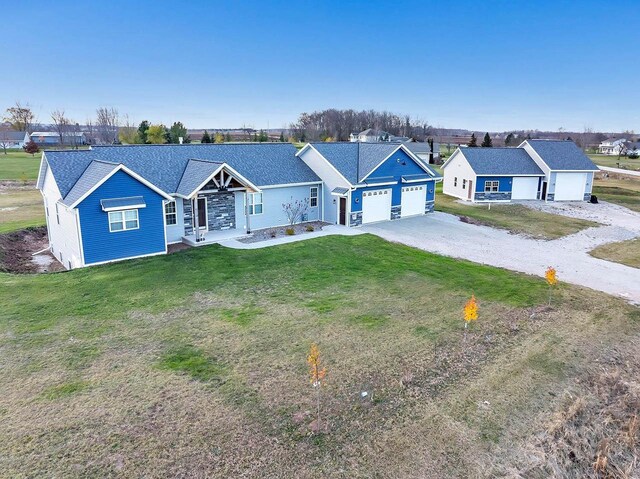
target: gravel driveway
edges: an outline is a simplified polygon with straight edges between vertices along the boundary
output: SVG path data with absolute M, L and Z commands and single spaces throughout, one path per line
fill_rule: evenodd
M 410 218 L 364 226 L 362 230 L 379 236 L 385 239 L 436 253 L 531 274 L 542 276 L 549 265 L 557 269 L 559 280 L 584 286 L 622 297 L 634 303 L 640 304 L 640 270 L 592 257 L 587 253 L 597 246 L 607 243 L 627 240 L 640 236 L 640 215 L 620 206 L 603 202 L 597 205 L 586 203 L 528 203 L 527 206 L 553 213 L 601 222 L 603 226 L 590 228 L 569 236 L 550 241 L 533 239 L 489 227 L 463 223 L 455 216 L 438 212 L 424 216 Z

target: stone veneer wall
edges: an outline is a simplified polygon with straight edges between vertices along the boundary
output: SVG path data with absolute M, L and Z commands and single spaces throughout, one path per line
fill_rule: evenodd
M 362 213 L 361 211 L 359 212 L 355 212 L 350 214 L 349 217 L 349 226 L 358 226 L 362 225 Z
M 590 201 L 591 195 L 591 193 L 585 193 L 584 196 L 583 200 L 586 201 Z
M 401 206 L 392 206 L 391 209 L 391 220 L 401 219 Z
M 511 201 L 511 192 L 475 192 L 475 201 Z
M 548 201 L 554 201 L 554 199 L 555 195 L 553 194 L 549 194 L 548 192 L 546 199 Z
M 192 205 L 191 200 L 183 199 L 183 214 L 184 226 L 185 236 L 193 234 L 192 217 Z
M 198 196 L 207 197 L 207 208 L 208 230 L 227 230 L 235 227 L 235 197 L 233 192 L 219 192 L 215 193 L 207 193 Z M 192 205 L 190 200 L 183 199 L 183 214 L 185 235 L 189 235 L 193 234 L 192 220 L 193 216 Z
M 425 214 L 427 214 L 433 212 L 434 210 L 435 201 L 433 200 L 429 201 L 428 200 L 425 204 Z
M 208 230 L 227 230 L 235 227 L 235 197 L 233 192 L 219 192 L 215 193 L 203 194 L 207 199 Z

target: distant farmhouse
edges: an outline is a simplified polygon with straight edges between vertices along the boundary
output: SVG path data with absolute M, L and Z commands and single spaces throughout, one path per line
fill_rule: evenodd
M 608 139 L 599 144 L 598 151 L 600 154 L 616 156 L 624 152 L 626 140 L 627 139 L 622 138 L 618 139 Z
M 24 131 L 2 130 L 0 133 L 0 148 L 5 149 L 20 149 L 29 141 L 29 137 L 28 133 Z
M 87 144 L 87 139 L 84 132 L 65 132 L 62 136 L 62 140 L 59 133 L 51 131 L 41 131 L 37 132 L 33 132 L 30 136 L 30 139 L 34 141 L 39 147 L 62 146 L 78 146 Z

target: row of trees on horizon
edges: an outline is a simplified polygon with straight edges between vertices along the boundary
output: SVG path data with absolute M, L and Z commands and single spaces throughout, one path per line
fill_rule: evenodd
M 6 109 L 4 120 L 14 130 L 32 132 L 36 128 L 58 132 L 60 143 L 75 147 L 76 133 L 84 132 L 91 143 L 106 144 L 122 143 L 129 144 L 154 144 L 173 143 L 197 141 L 204 143 L 218 143 L 234 141 L 250 141 L 261 142 L 278 141 L 282 142 L 331 141 L 348 141 L 351 133 L 358 133 L 370 128 L 392 135 L 406 137 L 419 141 L 425 141 L 430 138 L 447 143 L 456 137 L 461 140 L 456 143 L 477 146 L 477 139 L 474 133 L 463 130 L 438 128 L 421 119 L 386 111 L 342 109 L 327 109 L 319 111 L 301 113 L 297 121 L 281 131 L 279 137 L 271 135 L 266 131 L 242 128 L 241 133 L 233 136 L 227 131 L 217 131 L 210 133 L 206 130 L 198 137 L 189 134 L 187 127 L 178 120 L 168 127 L 161 123 L 153 123 L 146 120 L 136 124 L 113 107 L 101 107 L 96 110 L 95 117 L 87 119 L 82 125 L 66 114 L 63 108 L 50 113 L 51 124 L 45 125 L 36 124 L 36 117 L 30 105 L 18 102 Z M 559 128 L 558 132 L 514 131 L 502 134 L 486 134 L 480 146 L 493 146 L 494 139 L 499 138 L 499 145 L 516 146 L 525 138 L 559 138 L 572 140 L 584 148 L 602 142 L 608 136 L 585 127 L 584 132 L 573 132 L 568 136 L 564 128 Z M 634 131 L 622 132 L 633 137 Z

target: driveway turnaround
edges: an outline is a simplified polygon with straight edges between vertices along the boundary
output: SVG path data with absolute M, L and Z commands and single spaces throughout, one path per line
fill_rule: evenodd
M 640 215 L 622 207 L 603 202 L 597 205 L 582 203 L 535 204 L 540 209 L 567 216 L 575 216 L 602 222 L 603 226 L 589 228 L 577 233 L 554 240 L 537 240 L 494 228 L 463 223 L 456 216 L 438 212 L 428 215 L 363 226 L 361 230 L 374 234 L 390 241 L 401 243 L 427 251 L 543 277 L 547 267 L 551 266 L 557 269 L 559 280 L 598 290 L 624 298 L 633 303 L 640 304 L 640 269 L 595 258 L 587 254 L 595 247 L 603 244 L 631 239 L 640 236 Z

